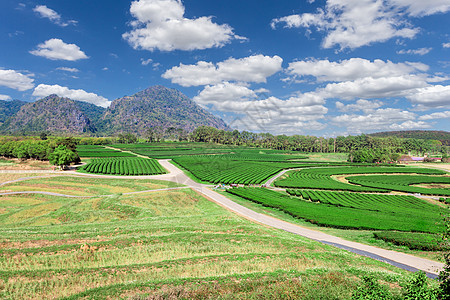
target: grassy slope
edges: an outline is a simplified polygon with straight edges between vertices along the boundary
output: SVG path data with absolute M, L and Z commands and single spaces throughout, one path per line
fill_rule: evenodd
M 64 198 L 39 195 L 0 196 L 0 277 L 0 298 L 13 299 L 25 298 L 36 299 L 65 297 L 126 298 L 137 294 L 166 296 L 177 295 L 189 298 L 200 298 L 210 294 L 217 298 L 221 292 L 224 298 L 297 297 L 308 299 L 326 298 L 328 294 L 343 299 L 350 297 L 362 274 L 373 273 L 378 278 L 395 286 L 404 279 L 405 272 L 391 266 L 308 240 L 304 238 L 256 224 L 237 216 L 210 202 L 190 190 L 179 190 L 130 195 L 100 196 L 87 199 Z M 53 185 L 54 190 L 68 190 L 70 178 L 63 177 L 45 184 Z M 92 182 L 92 190 L 102 190 L 103 185 L 114 185 L 115 179 L 106 179 Z

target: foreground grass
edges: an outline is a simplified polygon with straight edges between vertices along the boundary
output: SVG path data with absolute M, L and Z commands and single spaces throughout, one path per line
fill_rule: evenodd
M 25 180 L 7 184 L 0 186 L 0 192 L 23 191 L 38 191 L 51 192 L 69 195 L 82 196 L 88 196 L 105 195 L 125 193 L 174 187 L 178 187 L 182 185 L 166 181 L 153 180 L 117 179 L 91 178 L 87 177 L 67 176 L 53 176 L 44 178 L 33 178 L 29 177 Z M 25 177 L 22 173 L 21 177 Z
M 0 298 L 10 299 L 99 298 L 159 297 L 174 298 L 194 298 L 253 299 L 269 298 L 348 299 L 363 274 L 372 274 L 395 290 L 405 277 L 405 272 L 383 263 L 359 256 L 291 234 L 259 225 L 237 216 L 200 196 L 190 189 L 128 195 L 100 196 L 86 199 L 54 197 L 42 195 L 0 196 Z M 93 182 L 93 186 L 106 184 L 108 180 L 113 184 L 115 179 L 104 179 L 107 181 Z M 60 181 L 56 181 L 55 186 L 59 187 Z M 145 181 L 136 181 L 137 186 Z

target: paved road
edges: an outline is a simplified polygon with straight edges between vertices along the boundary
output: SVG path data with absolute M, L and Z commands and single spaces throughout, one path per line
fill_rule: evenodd
M 407 254 L 375 247 L 355 242 L 349 241 L 318 231 L 306 228 L 271 217 L 267 215 L 261 214 L 236 203 L 221 194 L 211 190 L 211 186 L 198 183 L 189 178 L 184 172 L 169 162 L 169 160 L 159 160 L 160 164 L 168 170 L 169 174 L 146 176 L 110 176 L 78 173 L 69 171 L 64 172 L 64 174 L 72 174 L 80 176 L 84 176 L 110 178 L 119 178 L 124 177 L 128 178 L 151 179 L 165 180 L 183 184 L 197 191 L 209 199 L 230 210 L 250 220 L 269 226 L 280 229 L 312 239 L 327 244 L 359 254 L 383 261 L 407 270 L 414 271 L 421 270 L 426 272 L 429 277 L 435 278 L 439 272 L 444 266 L 444 264 L 426 259 L 417 257 Z

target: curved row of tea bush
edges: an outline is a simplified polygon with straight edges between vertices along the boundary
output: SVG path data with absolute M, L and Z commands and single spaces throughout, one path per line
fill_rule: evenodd
M 374 232 L 373 234 L 375 238 L 401 246 L 405 246 L 413 250 L 436 251 L 444 251 L 449 250 L 448 246 L 444 245 L 441 235 L 436 234 L 409 232 L 387 231 L 382 231 L 380 232 Z
M 104 146 L 100 145 L 77 145 L 77 151 L 80 157 L 87 158 L 96 158 L 119 157 L 135 157 L 135 155 L 131 153 L 127 152 L 122 152 L 122 151 L 109 148 L 105 148 Z
M 210 182 L 215 184 L 219 183 L 228 184 L 260 184 L 264 182 L 272 176 L 284 169 L 293 168 L 308 167 L 316 165 L 325 165 L 325 163 L 315 164 L 299 162 L 275 161 L 259 161 L 255 160 L 251 161 L 243 160 L 235 158 L 231 155 L 198 155 L 194 156 L 173 157 L 173 161 L 191 173 L 200 180 Z
M 85 172 L 97 174 L 125 175 L 152 175 L 163 174 L 167 173 L 165 169 L 159 164 L 157 160 L 154 159 L 150 159 L 135 157 L 131 158 L 107 158 L 95 159 L 81 168 Z
M 343 192 L 318 191 L 310 190 L 293 190 L 289 189 L 285 191 L 290 195 L 302 197 L 304 200 L 337 206 L 354 208 L 377 211 L 389 211 L 399 209 L 407 210 L 426 209 L 430 208 L 430 204 L 415 197 L 404 195 L 367 194 Z
M 315 202 L 306 201 L 283 194 L 264 188 L 246 188 L 238 188 L 228 189 L 227 192 L 266 206 L 278 209 L 293 216 L 321 226 L 349 229 L 395 230 L 409 232 L 419 232 L 438 233 L 443 230 L 443 226 L 440 222 L 440 216 L 445 210 L 435 205 L 427 203 L 423 200 L 416 198 L 417 203 L 421 203 L 419 208 L 406 204 L 400 207 L 384 207 L 383 210 L 373 210 L 370 206 L 366 209 L 362 208 L 343 207 Z
M 389 191 L 390 189 L 386 187 L 378 187 L 355 185 L 349 184 L 335 180 L 330 176 L 337 175 L 357 174 L 388 173 L 428 174 L 441 175 L 446 173 L 442 171 L 433 169 L 416 168 L 412 168 L 393 166 L 389 167 L 383 166 L 354 166 L 348 167 L 345 167 L 310 168 L 292 172 L 287 174 L 287 177 L 281 178 L 275 181 L 274 185 L 279 187 L 292 188 L 322 189 L 327 190 L 337 190 L 361 192 L 380 192 Z
M 450 177 L 423 176 L 417 175 L 370 175 L 368 176 L 353 176 L 345 178 L 351 183 L 374 188 L 379 188 L 412 193 L 417 193 L 431 195 L 439 195 L 450 196 L 450 190 L 447 188 L 431 188 L 411 186 L 417 184 L 443 184 L 450 185 Z

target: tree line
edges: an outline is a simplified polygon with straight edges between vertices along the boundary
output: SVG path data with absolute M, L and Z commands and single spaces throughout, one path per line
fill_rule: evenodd
M 449 149 L 438 140 L 428 140 L 411 138 L 385 137 L 374 137 L 362 134 L 357 136 L 339 136 L 335 138 L 328 138 L 311 136 L 295 135 L 290 136 L 282 135 L 273 135 L 269 133 L 256 133 L 245 131 L 241 132 L 237 130 L 230 131 L 220 130 L 212 127 L 202 126 L 194 130 L 190 136 L 190 139 L 195 142 L 206 142 L 223 144 L 238 145 L 304 152 L 335 153 L 349 153 L 361 150 L 372 150 L 371 155 L 380 156 L 386 156 L 395 153 L 409 153 L 417 155 L 422 155 L 426 153 L 446 154 Z
M 76 150 L 77 142 L 75 139 L 70 137 L 66 138 L 58 137 L 59 138 L 48 139 L 46 135 L 45 136 L 41 135 L 41 140 L 29 138 L 22 139 L 15 137 L 0 137 L 0 156 L 8 158 L 17 158 L 22 161 L 29 159 L 43 160 L 48 160 L 51 164 L 62 167 L 69 165 L 71 163 L 76 163 L 81 162 Z

